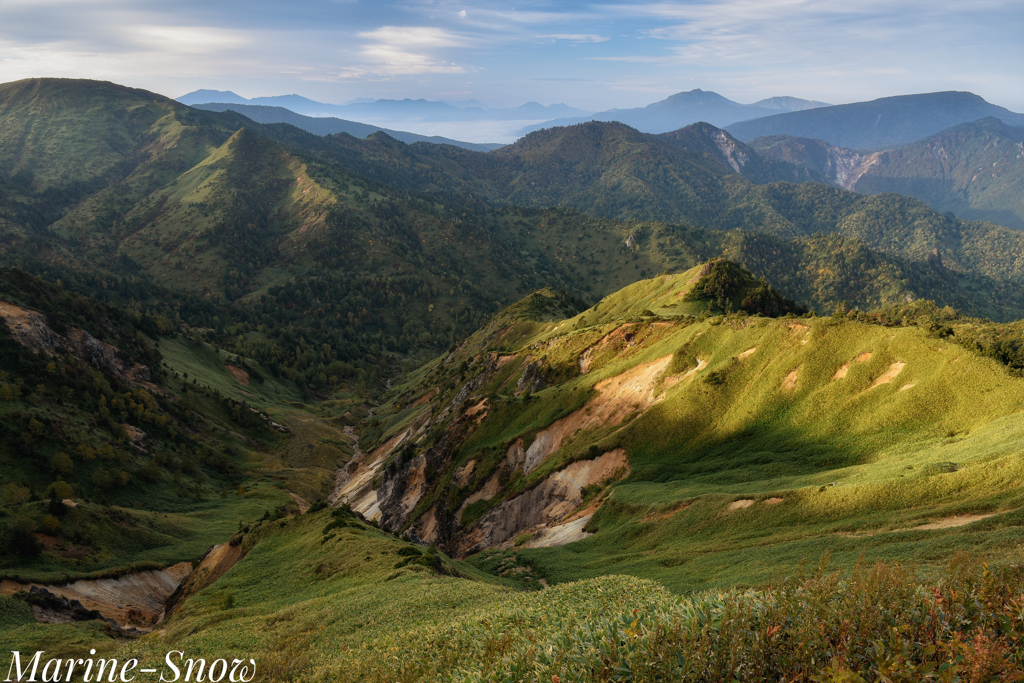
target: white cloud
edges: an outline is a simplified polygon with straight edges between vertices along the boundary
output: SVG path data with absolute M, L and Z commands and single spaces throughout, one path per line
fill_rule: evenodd
M 249 32 L 209 27 L 152 25 L 132 26 L 130 33 L 125 36 L 125 40 L 140 49 L 180 55 L 208 55 L 234 51 L 252 44 L 254 38 Z
M 609 41 L 609 37 L 593 34 L 566 34 L 554 34 L 538 36 L 540 39 L 552 41 L 561 40 L 578 43 L 597 43 Z
M 427 26 L 411 27 L 383 26 L 375 30 L 358 33 L 358 37 L 374 41 L 362 45 L 359 54 L 360 63 L 343 68 L 338 77 L 348 79 L 369 76 L 390 76 L 428 74 L 460 74 L 469 71 L 467 67 L 443 60 L 433 54 L 437 51 L 458 48 L 469 48 L 478 44 L 475 39 L 440 28 Z

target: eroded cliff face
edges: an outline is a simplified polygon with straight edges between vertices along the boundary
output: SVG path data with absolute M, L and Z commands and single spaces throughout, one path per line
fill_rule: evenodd
M 629 466 L 625 451 L 620 447 L 595 459 L 574 462 L 544 479 L 533 488 L 493 508 L 474 525 L 456 538 L 452 547 L 456 555 L 462 557 L 483 550 L 501 545 L 525 533 L 540 533 L 549 526 L 556 525 L 573 516 L 582 503 L 582 492 L 584 488 L 620 478 L 628 474 Z M 558 539 L 549 537 L 550 545 L 559 545 Z M 567 535 L 563 542 L 577 540 L 573 535 Z
M 843 189 L 853 190 L 860 179 L 872 166 L 878 163 L 885 153 L 877 152 L 862 154 L 853 150 L 838 147 L 830 146 L 828 150 L 828 166 L 823 171 L 826 178 Z
M 735 140 L 724 131 L 716 129 L 712 134 L 712 138 L 726 161 L 735 172 L 742 174 L 742 169 L 750 159 L 746 152 L 739 148 Z
M 368 454 L 358 454 L 338 476 L 338 487 L 331 504 L 346 504 L 390 531 L 407 532 L 415 539 L 434 544 L 456 558 L 509 543 L 527 533 L 531 547 L 559 545 L 586 537 L 585 525 L 594 509 L 582 509 L 586 487 L 599 490 L 629 473 L 629 456 L 623 448 L 583 450 L 583 458 L 564 455 L 565 447 L 597 433 L 608 436 L 664 398 L 664 389 L 703 370 L 703 364 L 678 377 L 666 375 L 672 356 L 668 355 L 638 364 L 596 383 L 588 400 L 579 408 L 534 433 L 512 437 L 506 444 L 496 465 L 493 456 L 461 457 L 460 448 L 469 435 L 485 423 L 493 407 L 483 388 L 502 382 L 503 390 L 516 396 L 546 385 L 552 370 L 537 353 L 557 346 L 546 341 L 511 357 L 490 352 L 475 355 L 477 374 L 443 397 L 443 392 L 431 388 L 407 399 L 408 409 L 419 410 L 400 430 Z M 596 340 L 567 364 L 577 376 L 590 373 L 595 357 L 604 361 L 630 354 L 632 345 L 661 332 L 664 325 L 655 323 L 639 336 L 637 324 L 624 325 Z M 487 511 L 468 514 L 488 501 Z
M 35 589 L 80 605 L 84 609 L 99 612 L 102 617 L 112 621 L 122 628 L 146 632 L 165 617 L 165 602 L 192 573 L 192 565 L 188 562 L 183 562 L 164 569 L 136 572 L 115 578 L 77 581 L 61 586 L 44 586 L 34 583 L 24 584 L 9 580 L 0 581 L 0 594 L 12 595 L 19 592 Z M 47 614 L 45 610 L 34 609 L 35 616 L 41 621 L 63 623 L 60 614 Z
M 150 369 L 127 358 L 117 347 L 97 339 L 82 329 L 67 327 L 65 335 L 58 335 L 49 325 L 45 316 L 38 312 L 29 310 L 8 302 L 0 301 L 0 316 L 15 340 L 38 353 L 54 356 L 62 350 L 97 369 L 106 371 L 127 382 L 156 389 L 151 383 Z

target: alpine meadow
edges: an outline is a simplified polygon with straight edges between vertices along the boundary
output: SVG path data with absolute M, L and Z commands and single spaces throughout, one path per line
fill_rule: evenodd
M 796 89 L 822 43 L 793 22 L 804 56 L 775 72 L 770 59 L 753 70 L 766 33 L 733 16 L 736 4 L 682 2 L 638 7 L 627 21 L 617 6 L 392 7 L 393 19 L 359 2 L 296 13 L 344 13 L 360 30 L 323 21 L 339 33 L 337 53 L 287 42 L 296 18 L 247 7 L 266 24 L 265 56 L 227 28 L 188 28 L 183 8 L 149 27 L 116 21 L 106 42 L 18 42 L 0 27 L 0 76 L 28 66 L 70 77 L 9 77 L 0 87 L 0 675 L 4 681 L 265 681 L 299 683 L 837 682 L 1024 681 L 1024 115 L 961 89 L 896 95 L 819 76 Z M 688 68 L 688 82 L 731 84 L 751 105 L 708 90 L 652 87 L 650 77 Z M 511 103 L 526 82 L 588 105 Z M 24 40 L 47 21 L 33 9 L 0 9 L 0 22 L 23 21 Z M 192 92 L 177 99 L 121 83 L 192 83 Z M 780 83 L 809 98 L 755 95 L 748 82 Z M 451 25 L 399 27 L 403 17 L 455 16 Z M 151 45 L 116 71 L 116 45 Z M 316 76 L 322 59 L 343 60 L 338 73 Z M 298 95 L 270 95 L 294 84 L 323 102 Z M 820 73 L 839 73 L 840 62 L 822 57 Z M 210 21 L 224 7 L 195 9 Z

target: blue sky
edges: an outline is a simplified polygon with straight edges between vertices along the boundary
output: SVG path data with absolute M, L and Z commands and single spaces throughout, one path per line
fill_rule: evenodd
M 39 75 L 96 78 L 153 90 L 174 97 L 199 88 L 232 90 L 246 97 L 294 93 L 336 104 L 358 97 L 388 98 L 477 99 L 489 106 L 514 106 L 527 101 L 562 102 L 587 110 L 642 106 L 679 91 L 701 88 L 746 103 L 777 94 L 842 103 L 892 95 L 943 90 L 969 90 L 1010 109 L 1024 112 L 1024 11 L 1019 1 L 873 0 L 716 0 L 673 2 L 546 2 L 519 0 L 496 2 L 371 2 L 364 0 L 311 0 L 285 3 L 266 0 L 0 0 L 0 82 Z

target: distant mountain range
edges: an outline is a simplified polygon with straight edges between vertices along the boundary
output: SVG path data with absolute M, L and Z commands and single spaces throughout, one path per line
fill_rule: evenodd
M 234 111 L 260 123 L 268 124 L 277 123 L 287 123 L 316 135 L 329 135 L 344 133 L 360 138 L 365 138 L 380 130 L 395 139 L 410 144 L 417 142 L 425 142 L 439 144 L 448 144 L 476 151 L 490 151 L 503 145 L 495 143 L 472 143 L 436 136 L 425 136 L 403 131 L 399 131 L 333 117 L 315 117 L 303 115 L 281 106 L 228 103 L 208 103 L 191 105 L 195 108 L 215 112 Z
M 772 97 L 754 103 L 749 106 L 786 112 L 791 111 L 800 111 L 823 107 L 834 106 L 827 103 L 811 100 L 805 100 L 793 97 Z
M 748 142 L 762 136 L 787 135 L 823 140 L 833 145 L 858 150 L 880 151 L 914 142 L 954 126 L 992 116 L 1011 126 L 1024 126 L 1024 116 L 988 102 L 973 93 L 952 91 L 883 98 L 871 101 L 779 114 L 724 126 L 736 138 Z
M 588 116 L 557 119 L 523 128 L 521 134 L 555 126 L 572 125 L 588 121 L 617 121 L 647 133 L 663 133 L 673 131 L 695 122 L 703 121 L 721 128 L 735 122 L 770 116 L 781 110 L 794 111 L 830 106 L 823 103 L 790 97 L 773 97 L 752 105 L 742 105 L 713 92 L 696 89 L 691 91 L 678 93 L 668 98 L 641 108 L 625 109 L 611 109 Z
M 198 90 L 178 98 L 179 102 L 192 106 L 200 104 L 227 104 L 284 107 L 296 113 L 312 117 L 330 117 L 396 121 L 412 119 L 433 122 L 464 121 L 522 121 L 586 115 L 585 111 L 564 104 L 542 105 L 536 102 L 530 102 L 515 108 L 487 109 L 475 100 L 454 103 L 416 99 L 388 100 L 384 99 L 374 100 L 363 98 L 339 105 L 319 102 L 296 95 L 261 97 L 246 99 L 230 91 Z

